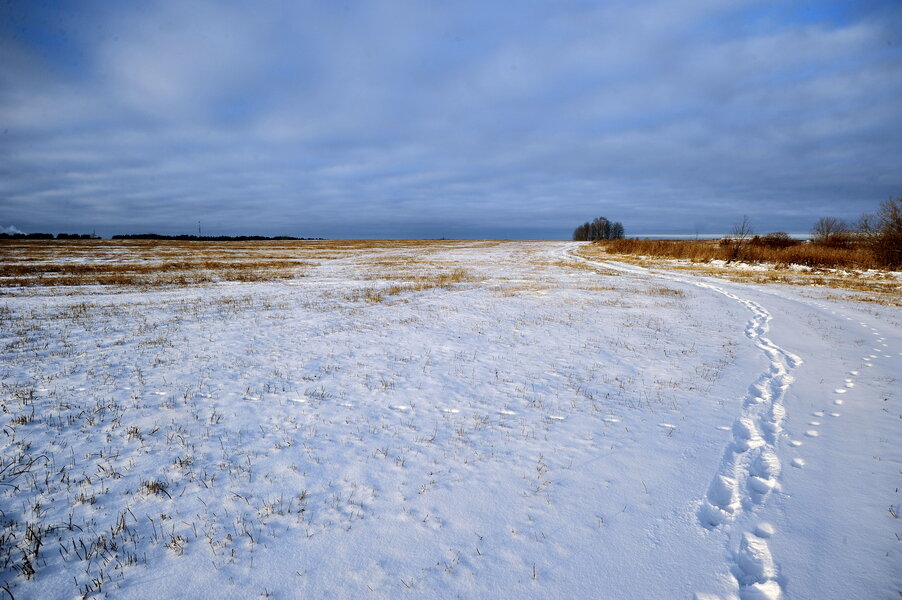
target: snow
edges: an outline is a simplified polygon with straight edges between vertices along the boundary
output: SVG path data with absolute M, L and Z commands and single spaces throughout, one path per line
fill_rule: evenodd
M 840 299 L 828 289 L 739 283 L 580 258 L 578 243 L 444 242 L 431 247 L 372 248 L 299 259 L 316 263 L 301 279 L 146 290 L 32 288 L 0 297 L 3 452 L 0 499 L 3 520 L 0 580 L 15 598 L 178 598 L 413 597 L 892 598 L 902 590 L 899 426 L 902 336 L 899 308 Z M 463 267 L 468 278 L 449 286 L 405 291 L 374 301 L 365 292 L 398 283 L 378 265 L 383 258 L 428 273 Z M 35 573 L 26 578 L 23 555 Z

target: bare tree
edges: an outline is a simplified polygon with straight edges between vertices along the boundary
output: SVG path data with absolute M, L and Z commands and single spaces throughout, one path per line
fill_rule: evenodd
M 850 228 L 843 220 L 832 217 L 821 217 L 814 225 L 811 231 L 813 241 L 826 244 L 844 243 L 848 242 Z
M 740 244 L 752 237 L 755 233 L 748 215 L 743 215 L 742 219 L 735 224 L 733 226 L 730 233 L 732 238 Z
M 902 267 L 902 195 L 900 197 L 883 202 L 876 213 L 862 215 L 859 225 L 859 232 L 870 247 L 876 260 L 885 267 L 894 268 Z

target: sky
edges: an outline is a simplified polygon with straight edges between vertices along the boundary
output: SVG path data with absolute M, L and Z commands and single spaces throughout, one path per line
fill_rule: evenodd
M 627 235 L 723 233 L 746 214 L 756 231 L 806 232 L 820 215 L 853 220 L 902 192 L 902 4 L 899 0 L 840 2 L 712 0 L 654 1 L 290 1 L 254 2 L 175 0 L 145 2 L 0 0 L 0 230 L 33 232 L 164 233 L 244 234 L 331 237 L 566 239 L 581 222 L 601 216 L 624 223 Z

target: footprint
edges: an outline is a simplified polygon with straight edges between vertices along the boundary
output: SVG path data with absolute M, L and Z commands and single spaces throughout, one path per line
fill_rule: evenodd
M 803 458 L 795 458 L 791 461 L 791 465 L 796 468 L 803 468 L 806 464 Z
M 734 513 L 741 507 L 738 497 L 738 492 L 736 488 L 736 480 L 719 473 L 711 483 L 706 497 L 708 501 L 703 504 L 698 515 L 702 525 L 708 528 L 713 528 L 733 518 Z
M 816 430 L 807 430 L 805 433 L 806 436 L 811 437 L 818 437 L 820 433 Z
M 847 390 L 843 388 L 839 388 L 834 390 L 834 393 L 839 394 L 843 394 L 847 392 Z
M 763 423 L 763 426 L 771 432 L 775 434 L 782 431 L 781 425 L 786 413 L 785 407 L 781 404 L 775 403 L 771 405 L 767 421 Z
M 811 426 L 817 426 L 821 425 L 821 422 L 817 421 L 810 421 L 809 424 Z
M 768 479 L 753 475 L 748 477 L 747 483 L 750 490 L 755 493 L 754 502 L 759 503 L 763 500 L 764 496 L 770 492 L 776 485 L 776 480 L 772 479 Z
M 797 447 L 803 445 L 803 442 L 798 440 L 791 440 L 789 443 L 790 446 Z
M 740 586 L 752 586 L 756 584 L 768 584 L 773 583 L 779 591 L 779 587 L 773 579 L 777 576 L 776 569 L 772 555 L 766 542 L 761 538 L 747 532 L 743 535 L 736 557 L 736 562 L 741 571 L 740 578 Z
M 736 446 L 738 452 L 743 452 L 752 447 L 761 446 L 763 442 L 751 418 L 747 417 L 740 417 L 735 421 L 732 429 L 733 433 L 735 448 Z
M 832 402 L 836 405 L 841 405 L 843 404 L 843 400 L 841 399 L 836 399 Z
M 761 522 L 756 526 L 754 534 L 759 537 L 764 538 L 768 538 L 774 535 L 776 531 L 775 527 L 771 524 L 766 522 Z
M 781 466 L 780 461 L 775 451 L 769 448 L 764 448 L 757 458 L 752 463 L 751 468 L 751 472 L 764 477 L 774 477 L 778 476 L 781 470 Z
M 840 415 L 840 413 L 836 412 L 832 412 L 830 413 L 829 413 L 831 417 L 839 417 Z

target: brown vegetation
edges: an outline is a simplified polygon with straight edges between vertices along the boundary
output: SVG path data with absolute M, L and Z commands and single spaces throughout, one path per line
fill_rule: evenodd
M 112 285 L 119 286 L 147 286 L 151 287 L 237 281 L 264 281 L 302 276 L 309 263 L 299 260 L 292 248 L 282 243 L 202 243 L 159 241 L 86 240 L 0 240 L 0 287 Z
M 383 267 L 385 273 L 365 276 L 373 279 L 402 280 L 405 288 L 414 291 L 434 287 L 446 287 L 464 277 L 446 265 L 427 263 L 425 257 L 460 243 L 446 240 L 287 240 L 241 241 L 113 240 L 12 240 L 0 240 L 0 288 L 38 286 L 59 288 L 91 285 L 154 288 L 227 282 L 261 282 L 301 277 L 325 261 L 353 258 L 355 263 L 363 259 L 364 263 Z M 492 246 L 498 242 L 486 241 L 468 244 L 479 247 Z
M 902 267 L 902 197 L 883 202 L 876 213 L 862 215 L 856 230 L 840 219 L 822 216 L 812 227 L 812 242 L 804 243 L 792 239 L 786 233 L 778 232 L 760 236 L 754 235 L 749 219 L 745 216 L 732 230 L 732 237 L 716 242 L 626 239 L 598 241 L 610 253 L 685 259 L 695 262 L 707 262 L 712 260 L 737 261 L 749 263 L 765 263 L 777 266 L 798 265 L 815 268 L 856 269 L 897 269 Z
M 380 288 L 368 287 L 359 293 L 350 295 L 350 299 L 362 299 L 368 302 L 382 302 L 386 297 L 393 296 L 407 292 L 418 292 L 437 288 L 446 289 L 457 283 L 461 283 L 469 278 L 468 272 L 459 268 L 452 271 L 437 274 L 421 275 L 402 277 L 403 282 Z
M 743 243 L 733 240 L 711 241 L 686 241 L 629 239 L 600 242 L 609 253 L 684 259 L 696 262 L 708 262 L 714 260 L 766 263 L 782 266 L 793 264 L 811 267 L 865 269 L 879 267 L 870 248 L 863 243 L 840 246 L 825 244 L 796 242 L 780 237 L 763 236 L 753 238 Z
M 845 298 L 902 307 L 902 280 L 897 273 L 885 270 L 862 270 L 853 268 L 791 267 L 789 262 L 765 261 L 753 267 L 748 267 L 747 263 L 731 262 L 724 258 L 733 249 L 716 241 L 676 241 L 624 240 L 613 243 L 585 245 L 578 253 L 594 260 L 614 260 L 627 262 L 650 268 L 671 268 L 709 276 L 721 277 L 745 283 L 797 285 L 834 288 L 854 292 Z M 847 255 L 851 250 L 826 247 L 796 241 L 781 255 L 775 248 L 773 256 L 787 257 L 807 250 L 822 255 Z M 768 256 L 758 243 L 757 248 L 747 242 L 749 255 Z M 869 248 L 860 241 L 854 251 L 867 253 Z M 682 259 L 682 261 L 668 263 L 667 259 Z

